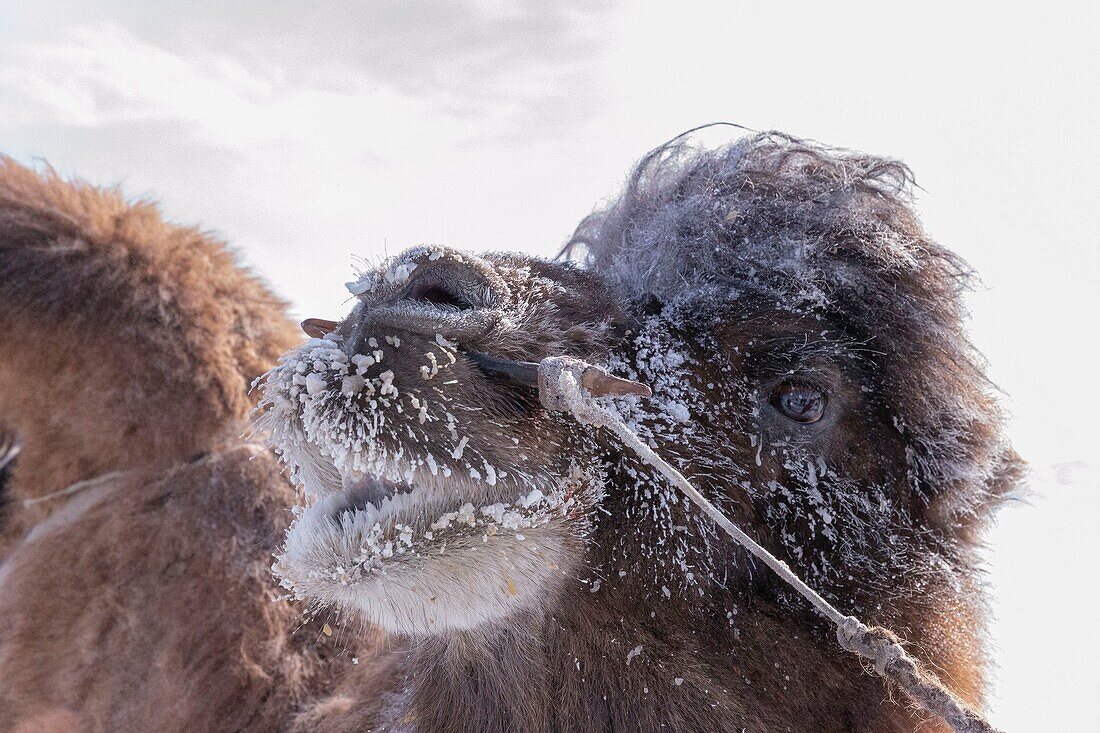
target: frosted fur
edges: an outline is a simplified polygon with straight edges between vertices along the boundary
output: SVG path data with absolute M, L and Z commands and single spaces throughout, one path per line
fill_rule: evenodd
M 368 354 L 348 354 L 340 336 L 311 340 L 280 359 L 281 364 L 261 379 L 263 398 L 258 407 L 257 428 L 267 433 L 297 483 L 313 496 L 343 489 L 344 483 L 366 475 L 411 483 L 418 474 L 446 479 L 458 472 L 492 487 L 508 472 L 498 472 L 487 457 L 472 450 L 469 457 L 464 454 L 469 437 L 461 434 L 462 422 L 446 406 L 446 402 L 417 383 L 430 381 L 456 362 L 455 346 L 440 336 L 427 348 L 418 378 L 396 377 L 385 361 L 385 355 L 399 348 L 399 337 L 368 338 Z M 438 422 L 455 448 L 442 450 L 434 447 L 424 426 Z M 532 484 L 532 478 L 521 473 L 516 476 L 523 484 Z M 424 450 L 412 450 L 407 443 L 411 440 L 424 446 Z
M 914 527 L 911 513 L 890 498 L 890 488 L 882 483 L 856 482 L 820 453 L 794 442 L 768 440 L 760 429 L 741 428 L 749 445 L 747 466 L 728 457 L 727 434 L 712 434 L 714 418 L 740 410 L 754 410 L 757 394 L 753 384 L 684 334 L 701 312 L 698 307 L 684 308 L 674 304 L 641 322 L 627 349 L 612 357 L 612 367 L 653 387 L 652 400 L 632 398 L 617 401 L 623 421 L 651 445 L 692 447 L 695 468 L 723 486 L 715 501 L 727 505 L 736 494 L 759 500 L 760 508 L 786 552 L 809 580 L 829 584 L 839 575 L 868 562 L 869 557 L 896 573 L 923 572 L 924 562 L 898 541 L 898 529 Z M 728 574 L 726 553 L 707 517 L 695 512 L 685 512 L 678 491 L 650 469 L 626 458 L 616 469 L 629 478 L 634 497 L 622 510 L 637 521 L 651 520 L 659 541 L 637 545 L 629 537 L 616 560 L 632 574 L 651 570 L 652 594 L 680 593 L 698 596 Z M 753 467 L 761 467 L 765 461 L 779 463 L 788 479 L 752 481 Z M 696 376 L 703 367 L 714 371 L 710 388 Z M 651 562 L 638 564 L 638 554 Z
M 649 293 L 667 301 L 708 285 L 718 287 L 728 296 L 747 291 L 763 291 L 783 298 L 792 307 L 836 302 L 836 286 L 868 287 L 867 276 L 886 281 L 890 272 L 932 263 L 957 277 L 966 276 L 965 264 L 914 229 L 915 220 L 908 206 L 912 174 L 898 161 L 832 148 L 779 133 L 761 133 L 712 151 L 696 146 L 690 137 L 678 138 L 648 153 L 635 167 L 622 193 L 609 207 L 583 221 L 565 249 L 584 246 L 586 263 L 604 272 L 635 297 Z M 858 255 L 866 256 L 879 272 L 858 268 Z
M 907 406 L 896 427 L 909 435 L 913 486 L 932 500 L 942 487 L 968 487 L 937 503 L 946 521 L 966 522 L 994 497 L 982 490 L 1013 462 L 998 429 L 999 414 L 984 378 L 982 360 L 970 344 L 963 326 L 962 292 L 970 285 L 971 273 L 964 261 L 928 237 L 911 209 L 912 173 L 898 161 L 830 147 L 772 131 L 750 136 L 721 149 L 707 150 L 695 145 L 690 137 L 677 138 L 645 155 L 635 168 L 621 194 L 611 205 L 584 220 L 564 249 L 607 277 L 625 297 L 640 303 L 651 297 L 663 304 L 670 319 L 697 307 L 717 317 L 713 304 L 767 300 L 783 310 L 819 321 L 855 357 L 881 351 L 896 356 L 897 369 L 879 369 L 884 391 Z M 837 346 L 806 343 L 808 349 Z

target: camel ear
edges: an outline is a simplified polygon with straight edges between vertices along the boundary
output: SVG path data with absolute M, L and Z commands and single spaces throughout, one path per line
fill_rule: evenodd
M 303 320 L 300 325 L 301 329 L 309 336 L 313 338 L 322 338 L 336 330 L 338 326 L 338 322 L 314 318 Z

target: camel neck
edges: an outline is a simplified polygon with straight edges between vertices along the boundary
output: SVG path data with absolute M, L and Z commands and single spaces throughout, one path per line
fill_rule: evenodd
M 409 701 L 409 718 L 416 720 L 417 733 L 457 733 L 461 731 L 540 731 L 549 729 L 553 717 L 554 689 L 560 687 L 560 678 L 553 666 L 558 655 L 553 647 L 556 635 L 550 632 L 551 620 L 537 613 L 521 613 L 488 630 L 454 632 L 418 641 L 415 646 L 411 666 L 412 692 Z

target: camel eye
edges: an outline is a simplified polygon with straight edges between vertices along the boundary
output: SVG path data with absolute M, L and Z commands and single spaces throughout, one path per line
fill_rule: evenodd
M 796 382 L 787 382 L 775 387 L 769 399 L 770 404 L 777 410 L 786 417 L 797 422 L 807 424 L 817 422 L 823 416 L 828 400 L 825 394 L 809 384 Z

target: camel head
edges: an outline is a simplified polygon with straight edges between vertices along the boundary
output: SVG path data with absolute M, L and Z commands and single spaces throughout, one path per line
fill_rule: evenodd
M 316 337 L 288 354 L 264 379 L 260 421 L 308 497 L 287 537 L 275 571 L 296 597 L 354 612 L 399 634 L 446 639 L 431 647 L 448 660 L 506 634 L 540 667 L 512 677 L 545 681 L 546 699 L 515 712 L 514 729 L 538 729 L 539 704 L 625 721 L 623 729 L 654 729 L 653 721 L 681 721 L 690 731 L 744 725 L 757 729 L 824 730 L 841 718 L 864 730 L 876 716 L 907 716 L 870 706 L 881 697 L 802 604 L 722 536 L 649 467 L 606 435 L 541 408 L 534 388 L 499 365 L 563 354 L 582 358 L 652 387 L 653 397 L 626 396 L 612 400 L 627 423 L 735 521 L 842 609 L 903 632 L 949 674 L 960 694 L 976 703 L 981 693 L 983 607 L 976 549 L 987 518 L 1020 476 L 1020 461 L 1002 439 L 1000 414 L 962 324 L 967 267 L 923 232 L 909 203 L 910 173 L 901 163 L 766 133 L 712 151 L 675 140 L 642 158 L 619 198 L 583 222 L 566 249 L 582 266 L 511 255 L 474 256 L 437 247 L 414 248 L 349 284 L 357 305 L 343 322 L 306 322 Z M 450 685 L 437 665 L 420 668 L 420 678 Z M 523 665 L 499 658 L 486 664 L 494 676 Z

